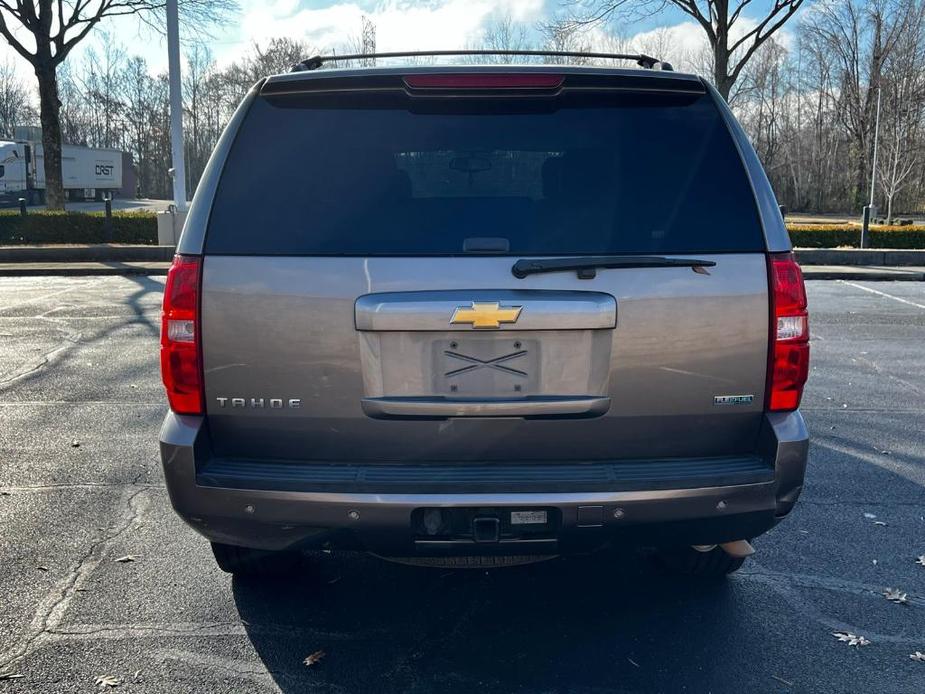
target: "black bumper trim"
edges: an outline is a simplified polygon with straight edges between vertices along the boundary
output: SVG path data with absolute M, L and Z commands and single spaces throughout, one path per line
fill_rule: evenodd
M 353 463 L 256 461 L 233 459 L 212 459 L 198 469 L 196 480 L 197 486 L 219 488 L 304 492 L 407 493 L 444 493 L 481 491 L 538 492 L 663 490 L 742 485 L 774 481 L 774 468 L 758 456 L 622 461 L 579 461 L 560 463 L 357 464 Z

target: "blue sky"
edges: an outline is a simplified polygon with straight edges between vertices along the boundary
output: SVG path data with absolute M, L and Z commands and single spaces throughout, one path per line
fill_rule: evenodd
M 255 41 L 263 43 L 275 36 L 299 38 L 322 50 L 343 50 L 360 30 L 361 15 L 369 16 L 377 25 L 377 48 L 382 51 L 406 49 L 451 48 L 477 44 L 486 27 L 499 18 L 508 17 L 531 28 L 563 11 L 562 0 L 240 0 L 240 14 L 224 28 L 216 29 L 214 39 L 207 42 L 219 63 L 226 64 L 248 50 Z M 617 33 L 636 42 L 639 51 L 657 44 L 678 51 L 694 51 L 703 44 L 702 29 L 678 9 L 670 8 L 642 20 L 610 25 L 597 31 L 592 40 L 593 44 L 605 40 L 607 33 Z M 166 46 L 162 38 L 140 27 L 134 18 L 109 19 L 100 27 L 130 53 L 144 55 L 154 73 L 166 69 Z M 15 55 L 4 43 L 0 49 L 0 58 L 15 61 L 25 79 L 33 79 L 26 63 Z M 770 4 L 769 0 L 755 0 L 744 14 L 744 27 Z M 661 56 L 678 61 L 677 56 Z

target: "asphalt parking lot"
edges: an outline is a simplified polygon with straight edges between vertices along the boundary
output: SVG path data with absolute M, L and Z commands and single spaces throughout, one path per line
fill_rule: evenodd
M 814 438 L 806 490 L 792 517 L 755 543 L 759 552 L 745 569 L 720 586 L 689 583 L 660 575 L 632 554 L 599 554 L 489 572 L 411 568 L 351 554 L 309 556 L 306 571 L 284 584 L 233 580 L 215 567 L 207 544 L 175 518 L 163 487 L 155 437 L 165 410 L 156 356 L 162 278 L 133 277 L 0 278 L 0 672 L 23 677 L 0 680 L 0 692 L 91 692 L 98 676 L 113 676 L 125 692 L 611 692 L 924 692 L 925 664 L 908 656 L 925 650 L 925 567 L 915 562 L 925 551 L 925 283 L 809 282 L 814 362 L 803 410 Z M 848 631 L 871 641 L 860 648 L 839 642 L 831 633 Z M 882 593 L 889 587 L 908 593 L 907 604 L 890 603 Z M 310 668 L 302 660 L 321 649 L 326 656 Z

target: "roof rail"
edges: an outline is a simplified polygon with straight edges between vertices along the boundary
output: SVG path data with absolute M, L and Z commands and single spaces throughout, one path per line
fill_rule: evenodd
M 291 68 L 291 72 L 310 71 L 320 68 L 324 63 L 331 62 L 355 60 L 373 60 L 382 58 L 449 56 L 473 56 L 490 55 L 558 57 L 592 58 L 632 60 L 645 69 L 674 70 L 671 64 L 644 54 L 627 54 L 567 51 L 513 50 L 465 49 L 459 50 L 410 51 L 375 53 L 369 54 L 316 55 L 301 61 Z

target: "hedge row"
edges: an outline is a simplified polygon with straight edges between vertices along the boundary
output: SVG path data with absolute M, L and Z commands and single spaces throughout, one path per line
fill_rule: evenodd
M 0 214 L 0 245 L 63 244 L 80 244 L 111 243 L 157 245 L 157 222 L 155 213 L 140 211 L 123 211 L 113 212 L 111 223 L 111 237 L 107 232 L 104 212 L 79 213 L 71 212 L 31 212 L 24 217 L 14 210 L 2 210 Z
M 788 230 L 794 247 L 813 248 L 859 247 L 861 231 L 859 226 L 845 225 L 788 225 Z M 870 227 L 866 247 L 876 248 L 925 249 L 925 225 L 911 226 L 882 226 Z
M 111 236 L 107 234 L 105 215 L 101 212 L 84 213 L 66 212 L 33 212 L 24 217 L 16 210 L 0 210 L 0 245 L 33 244 L 63 244 L 112 243 L 156 245 L 157 241 L 156 214 L 145 211 L 121 211 L 113 213 Z M 812 248 L 860 247 L 860 227 L 851 225 L 792 225 L 787 226 L 794 247 Z M 925 249 L 925 225 L 912 226 L 877 226 L 871 228 L 867 246 L 873 248 Z

